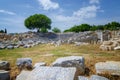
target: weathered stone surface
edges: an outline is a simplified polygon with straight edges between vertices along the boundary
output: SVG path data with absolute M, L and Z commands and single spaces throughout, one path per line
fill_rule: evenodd
M 107 73 L 113 75 L 120 75 L 120 62 L 118 61 L 119 62 L 113 61 L 108 61 L 106 62 L 100 62 L 95 64 L 96 73 L 99 74 L 106 74 Z
M 78 80 L 110 80 L 106 78 L 101 76 L 96 75 L 92 75 L 90 78 L 84 76 L 80 76 L 79 75 Z
M 8 48 L 6 49 L 13 49 L 15 47 L 11 45 L 10 45 L 6 47 Z
M 92 75 L 89 80 L 110 80 L 106 78 L 101 76 L 96 75 Z
M 40 67 L 32 71 L 30 75 L 32 76 L 26 79 L 29 80 L 39 80 L 37 79 L 44 80 L 73 80 L 74 78 L 75 73 L 76 69 L 74 68 L 68 68 L 54 67 Z M 41 72 L 43 73 L 40 73 Z M 37 74 L 38 73 L 40 74 Z
M 120 46 L 119 38 L 115 38 L 117 39 L 112 39 L 108 41 L 104 41 L 102 44 L 101 46 L 100 44 L 100 49 L 106 51 L 104 50 L 108 51 L 115 50 L 119 50 L 120 49 L 119 45 Z
M 0 70 L 0 80 L 10 80 L 10 78 L 9 71 Z
M 31 71 L 24 71 L 24 70 L 17 76 L 16 80 L 26 80 L 28 78 L 26 77 L 30 77 L 27 75 L 29 75 Z
M 25 72 L 19 75 L 19 77 L 17 77 L 17 80 L 74 80 L 74 78 L 76 70 L 75 68 L 69 68 L 55 67 L 38 67 L 34 69 L 30 72 L 30 75 L 28 71 L 28 76 L 27 73 Z M 27 75 L 27 79 L 26 76 L 26 74 Z
M 53 61 L 52 66 L 56 66 L 67 67 L 76 67 L 77 71 L 77 74 L 84 74 L 85 68 L 84 62 L 84 58 L 81 56 L 70 56 L 66 57 L 58 58 L 54 63 Z
M 27 44 L 26 44 L 22 47 L 26 48 L 30 48 L 31 46 Z
M 16 64 L 17 65 L 19 69 L 25 69 L 23 68 L 30 69 L 32 68 L 32 59 L 30 58 L 18 58 Z
M 10 67 L 10 63 L 7 61 L 0 61 L 0 70 L 8 70 Z
M 36 68 L 42 66 L 46 66 L 46 63 L 44 62 L 38 62 L 40 63 L 35 63 L 34 68 Z
M 112 45 L 114 43 L 110 41 L 105 41 L 104 40 L 103 45 Z
M 82 42 L 73 42 L 75 43 L 75 47 L 76 46 L 88 45 L 88 43 Z
M 0 49 L 5 49 L 7 47 L 4 45 L 0 45 Z
M 78 76 L 78 80 L 89 80 L 87 77 L 83 76 Z
M 120 50 L 120 46 L 118 46 L 113 49 L 115 50 Z
M 98 43 L 98 41 L 102 36 L 102 40 L 101 41 L 109 40 L 110 37 L 108 36 L 110 31 L 105 32 L 99 31 L 101 32 L 93 31 L 84 31 L 86 32 L 73 33 L 75 32 L 61 33 L 56 33 L 58 34 L 50 32 L 46 33 L 31 32 L 17 33 L 4 34 L 0 35 L 0 40 L 3 44 L 3 46 L 0 46 L 0 49 L 3 49 L 8 47 L 8 49 L 18 48 L 18 46 L 14 46 L 15 44 L 20 46 L 19 47 L 29 48 L 39 44 L 50 43 L 52 41 L 56 42 L 55 43 L 55 46 L 58 46 L 64 43 L 66 43 L 70 44 L 76 42 L 94 43 Z M 105 45 L 108 44 L 110 43 L 105 43 Z M 8 46 L 11 45 L 12 42 L 12 46 Z M 112 45 L 114 46 L 117 44 Z M 104 39 L 107 38 L 109 39 Z M 79 45 L 78 43 L 77 45 Z

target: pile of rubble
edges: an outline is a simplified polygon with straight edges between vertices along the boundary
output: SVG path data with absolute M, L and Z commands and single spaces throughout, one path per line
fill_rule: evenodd
M 52 66 L 46 66 L 46 63 L 42 62 L 36 63 L 33 67 L 32 64 L 32 59 L 30 58 L 18 58 L 16 64 L 21 71 L 21 73 L 17 76 L 16 80 L 110 80 L 102 76 L 99 76 L 99 74 L 104 74 L 109 73 L 109 75 L 113 75 L 120 76 L 120 62 L 112 61 L 103 62 L 99 62 L 95 64 L 96 73 L 95 75 L 91 75 L 91 77 L 86 77 L 82 75 L 86 74 L 85 71 L 85 61 L 84 57 L 80 56 L 67 56 L 69 57 L 65 57 L 59 58 L 54 62 L 50 65 Z M 0 71 L 0 80 L 10 80 L 10 78 L 9 71 L 4 71 L 9 68 L 8 62 L 4 61 L 0 61 L 0 69 L 3 69 L 1 70 Z M 29 71 L 30 68 L 33 69 Z M 28 69 L 29 70 L 24 70 L 24 69 Z
M 51 33 L 53 32 L 43 33 L 32 32 L 18 33 L 20 34 L 16 33 L 9 34 L 1 33 L 0 36 L 0 49 L 6 49 L 4 48 L 10 49 L 22 47 L 27 48 L 29 48 L 39 44 L 50 43 L 56 45 L 54 46 L 58 46 L 65 43 L 70 44 L 75 44 L 77 46 L 90 44 L 94 44 L 101 43 L 103 41 L 110 40 L 111 38 L 111 36 L 110 31 L 85 31 L 87 32 L 82 32 L 76 33 L 72 32 L 66 33 Z
M 100 49 L 106 51 L 119 50 L 120 50 L 120 38 L 116 38 L 112 39 L 108 41 L 105 41 L 101 44 L 103 45 L 100 45 Z

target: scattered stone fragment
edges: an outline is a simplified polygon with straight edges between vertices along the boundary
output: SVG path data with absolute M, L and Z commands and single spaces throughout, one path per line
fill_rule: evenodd
M 105 62 L 100 62 L 95 64 L 96 73 L 99 74 L 107 74 L 116 75 L 120 75 L 120 62 L 118 61 L 119 62 L 115 61 L 109 61 Z
M 9 70 L 10 68 L 10 63 L 7 61 L 0 61 L 0 70 Z
M 78 76 L 78 80 L 89 80 L 87 77 L 83 76 Z
M 85 68 L 84 61 L 84 57 L 80 56 L 70 56 L 66 57 L 58 58 L 54 63 L 53 61 L 52 66 L 56 66 L 65 67 L 76 67 L 77 71 L 77 74 L 84 74 Z
M 23 68 L 28 69 L 32 69 L 32 59 L 30 58 L 18 58 L 16 64 L 20 70 L 25 69 Z
M 120 50 L 120 46 L 118 46 L 113 49 L 115 50 Z
M 9 71 L 0 70 L 0 80 L 10 80 L 10 78 Z
M 35 63 L 34 68 L 36 68 L 42 66 L 46 66 L 46 63 L 44 62 L 38 62 L 40 63 Z
M 24 72 L 26 71 L 23 72 L 19 75 L 18 76 L 16 80 L 74 80 L 75 72 L 76 72 L 76 68 L 71 67 L 73 68 L 69 67 L 71 68 L 54 67 L 38 67 L 34 69 L 29 73 L 30 72 Z
M 79 75 L 78 80 L 110 80 L 106 78 L 101 76 L 96 75 L 92 75 L 90 78 L 84 76 L 80 76 Z
M 96 75 L 92 75 L 89 80 L 110 80 L 106 78 L 101 76 Z
M 20 71 L 22 72 L 17 76 L 16 80 L 26 80 L 28 78 L 26 77 L 30 77 L 27 75 L 29 75 L 31 71 L 27 71 L 23 70 L 24 71 Z

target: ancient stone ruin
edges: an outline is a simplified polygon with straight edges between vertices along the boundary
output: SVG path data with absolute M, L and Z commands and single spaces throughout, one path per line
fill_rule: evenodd
M 7 49 L 22 48 L 20 47 L 26 48 L 30 48 L 36 45 L 41 44 L 50 43 L 56 45 L 54 46 L 58 46 L 65 43 L 70 44 L 75 44 L 77 46 L 81 45 L 94 44 L 101 43 L 101 42 L 110 40 L 112 38 L 111 33 L 110 31 L 85 31 L 87 32 L 82 32 L 76 33 L 72 32 L 66 33 L 50 33 L 52 32 L 46 33 L 41 33 L 33 32 L 17 33 L 9 33 L 11 34 L 0 33 L 0 49 Z

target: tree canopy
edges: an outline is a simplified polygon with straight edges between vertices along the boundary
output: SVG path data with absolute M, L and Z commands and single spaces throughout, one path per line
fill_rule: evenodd
M 39 31 L 43 32 L 47 32 L 47 29 L 51 29 L 51 22 L 52 24 L 50 17 L 49 19 L 46 15 L 40 14 L 35 14 L 33 15 L 32 15 L 25 19 L 24 24 L 26 27 L 27 28 L 31 30 L 36 29 Z
M 51 30 L 56 33 L 60 33 L 62 31 L 56 27 L 55 27 Z
M 118 22 L 113 21 L 113 22 L 105 24 L 106 25 L 92 25 L 86 24 L 76 25 L 72 27 L 71 28 L 64 31 L 65 32 L 78 32 L 89 31 L 102 30 L 119 30 L 120 28 L 120 23 Z

